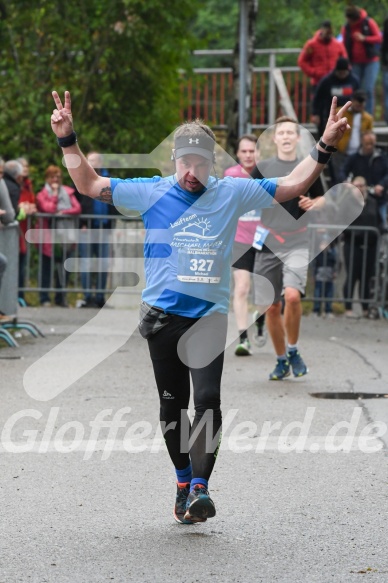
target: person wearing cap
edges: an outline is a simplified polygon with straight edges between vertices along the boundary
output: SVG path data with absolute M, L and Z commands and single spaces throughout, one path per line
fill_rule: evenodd
M 160 400 L 160 420 L 166 446 L 176 472 L 177 488 L 174 515 L 177 522 L 187 524 L 202 522 L 215 515 L 216 510 L 208 491 L 208 482 L 219 450 L 221 427 L 220 393 L 229 306 L 230 274 L 234 236 L 239 217 L 250 210 L 271 207 L 275 201 L 281 202 L 302 195 L 319 176 L 348 125 L 343 116 L 350 102 L 337 112 L 337 101 L 334 97 L 329 119 L 321 140 L 310 153 L 287 177 L 275 179 L 218 178 L 211 176 L 215 158 L 215 137 L 211 129 L 199 120 L 182 124 L 175 132 L 172 158 L 175 164 L 175 174 L 165 177 L 122 179 L 99 176 L 89 164 L 79 148 L 73 126 L 70 92 L 66 91 L 63 104 L 58 93 L 53 91 L 55 107 L 51 116 L 51 126 L 68 164 L 68 171 L 78 191 L 121 208 L 137 210 L 143 218 L 146 234 L 144 250 L 146 279 L 140 310 L 139 331 L 147 340 Z M 192 381 L 195 415 L 191 427 L 187 412 L 190 396 L 190 376 Z
M 358 79 L 360 83 L 360 87 L 367 93 L 366 110 L 370 114 L 374 115 L 374 90 L 380 66 L 379 59 L 379 55 L 382 38 L 378 24 L 367 14 L 366 10 L 354 5 L 348 5 L 345 10 L 346 23 L 342 28 L 341 32 L 344 45 L 347 51 L 352 68 L 353 73 Z
M 359 88 L 359 80 L 355 77 L 351 71 L 349 60 L 343 57 L 339 57 L 336 62 L 335 67 L 329 74 L 322 78 L 318 85 L 313 99 L 312 108 L 312 121 L 317 125 L 319 135 L 322 135 L 325 127 L 325 121 L 328 117 L 333 96 L 337 97 L 338 106 L 341 107 L 348 101 L 355 90 Z
M 316 31 L 313 37 L 306 42 L 298 58 L 297 64 L 301 69 L 310 79 L 312 96 L 314 95 L 317 85 L 322 78 L 334 69 L 334 68 L 339 57 L 347 57 L 347 53 L 343 44 L 334 37 L 331 22 L 330 20 L 326 20 L 321 23 L 320 29 Z
M 365 111 L 365 105 L 367 97 L 365 92 L 361 89 L 354 91 L 351 100 L 352 106 L 346 111 L 345 116 L 350 127 L 344 134 L 338 144 L 338 151 L 334 157 L 330 161 L 334 182 L 338 183 L 347 179 L 344 171 L 344 167 L 349 157 L 357 152 L 361 145 L 361 135 L 367 131 L 373 130 L 373 117 Z

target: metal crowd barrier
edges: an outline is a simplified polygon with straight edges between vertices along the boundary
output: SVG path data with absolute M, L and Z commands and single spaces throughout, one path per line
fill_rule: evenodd
M 0 291 L 0 310 L 7 315 L 15 315 L 17 311 L 18 301 L 18 275 L 19 253 L 19 222 L 15 222 L 5 225 L 0 228 L 0 252 L 6 256 L 8 263 L 4 274 Z
M 304 300 L 318 302 L 323 304 L 329 301 L 344 304 L 348 302 L 353 304 L 360 303 L 368 304 L 368 310 L 370 318 L 387 317 L 388 298 L 387 293 L 387 236 L 381 234 L 379 230 L 373 227 L 350 226 L 345 229 L 350 236 L 350 240 L 346 251 L 350 269 L 346 269 L 344 233 L 340 235 L 334 243 L 337 253 L 337 266 L 333 294 L 325 295 L 318 297 L 314 296 L 315 263 L 313 259 L 309 266 L 309 280 L 311 293 L 306 295 Z M 330 233 L 338 232 L 338 226 L 323 224 L 310 224 L 309 228 L 310 236 L 310 248 L 316 250 L 319 245 L 319 240 L 327 234 L 330 238 Z M 356 290 L 351 290 L 349 285 L 345 286 L 346 280 L 349 282 L 359 275 Z M 355 258 L 361 270 L 359 274 L 354 272 L 354 262 Z M 325 265 L 325 259 L 326 249 L 323 253 L 323 268 Z M 364 289 L 365 299 L 360 298 Z M 374 251 L 374 246 L 376 250 L 375 257 L 371 256 Z M 371 270 L 375 275 L 369 278 Z
M 19 289 L 23 292 L 31 292 L 66 295 L 70 293 L 77 294 L 79 299 L 85 294 L 110 294 L 119 288 L 124 295 L 139 294 L 138 288 L 144 282 L 143 263 L 143 249 L 144 233 L 143 222 L 139 216 L 127 217 L 120 215 L 56 215 L 42 213 L 28 217 L 26 238 L 27 242 L 27 250 L 25 264 L 25 286 Z M 102 272 L 108 273 L 106 286 L 101 286 Z M 96 256 L 86 255 L 93 247 Z M 100 222 L 99 228 L 94 226 L 96 220 Z M 103 225 L 104 220 L 108 222 L 108 226 Z M 54 303 L 55 299 L 49 298 Z
M 0 310 L 8 317 L 0 321 L 0 339 L 4 341 L 10 346 L 16 348 L 19 346 L 14 336 L 11 332 L 18 330 L 25 330 L 36 338 L 44 335 L 35 323 L 19 318 L 17 314 L 18 302 L 19 251 L 19 223 L 16 221 L 0 228 L 0 252 L 7 257 L 7 266 L 2 281 L 0 292 Z
M 57 222 L 65 217 L 38 213 L 33 217 L 29 217 L 29 226 L 26 263 L 26 286 L 20 289 L 25 292 L 71 293 L 80 294 L 101 292 L 109 295 L 119 287 L 123 295 L 137 295 L 144 286 L 143 255 L 144 227 L 140 217 L 127 217 L 112 215 L 99 216 L 98 220 L 105 219 L 110 220 L 110 228 L 90 228 L 96 215 L 83 215 L 68 217 L 70 230 L 74 231 L 68 241 L 74 236 L 74 242 L 65 242 L 63 224 L 60 229 Z M 382 237 L 378 230 L 370 227 L 355 227 L 346 228 L 351 234 L 351 255 L 356 253 L 356 234 L 362 233 L 362 270 L 359 288 L 366 285 L 367 250 L 372 236 L 376 237 L 377 249 L 374 269 L 375 273 L 369 299 L 371 315 L 378 317 L 386 314 L 388 281 L 387 268 L 387 236 Z M 82 269 L 80 247 L 85 242 L 94 242 L 98 245 L 107 244 L 109 251 L 107 261 L 108 280 L 105 288 L 98 287 L 98 259 L 91 260 L 87 268 L 90 275 L 90 284 L 84 288 L 81 281 Z M 345 271 L 343 234 L 335 241 L 339 259 L 333 296 L 314 297 L 313 293 L 307 293 L 305 300 L 324 302 L 328 301 L 342 303 L 349 301 L 359 302 L 357 296 L 353 299 L 349 293 L 344 293 Z M 329 234 L 334 231 L 338 232 L 338 226 L 313 224 L 309 228 L 312 248 L 316 248 L 318 239 L 325 232 Z M 44 245 L 49 241 L 55 256 L 49 264 L 49 286 L 42 286 Z M 42 231 L 42 219 L 50 219 L 50 232 Z M 89 239 L 85 239 L 80 225 L 85 220 Z M 309 282 L 314 279 L 314 261 L 309 266 Z M 93 273 L 97 279 L 92 286 Z M 55 284 L 61 281 L 61 287 Z M 65 270 L 68 277 L 63 276 Z

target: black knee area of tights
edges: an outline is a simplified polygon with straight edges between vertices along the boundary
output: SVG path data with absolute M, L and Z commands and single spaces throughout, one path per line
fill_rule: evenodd
M 221 404 L 219 399 L 215 399 L 214 401 L 208 401 L 208 402 L 195 405 L 195 418 L 201 419 L 207 411 L 213 411 L 213 419 L 220 419 L 222 414 L 221 413 L 220 404 Z

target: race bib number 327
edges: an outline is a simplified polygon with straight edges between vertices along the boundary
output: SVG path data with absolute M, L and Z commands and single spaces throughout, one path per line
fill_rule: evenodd
M 178 254 L 178 270 L 177 279 L 183 282 L 206 283 L 219 283 L 221 279 L 221 258 L 217 250 L 201 249 L 192 249 L 179 249 Z

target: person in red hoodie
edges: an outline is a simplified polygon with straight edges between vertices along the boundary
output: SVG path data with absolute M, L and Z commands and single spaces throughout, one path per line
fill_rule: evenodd
M 316 31 L 313 37 L 306 42 L 298 58 L 298 65 L 305 74 L 310 77 L 312 98 L 319 82 L 323 77 L 333 70 L 339 57 L 348 57 L 345 46 L 333 36 L 332 26 L 330 20 L 326 20 L 322 22 L 320 29 Z
M 359 80 L 360 86 L 367 94 L 367 99 L 365 110 L 372 115 L 374 114 L 374 89 L 379 70 L 379 54 L 382 37 L 380 30 L 375 20 L 368 16 L 367 11 L 357 6 L 352 5 L 345 8 L 345 14 L 347 22 L 342 28 L 342 36 L 344 45 L 348 53 L 353 73 Z

